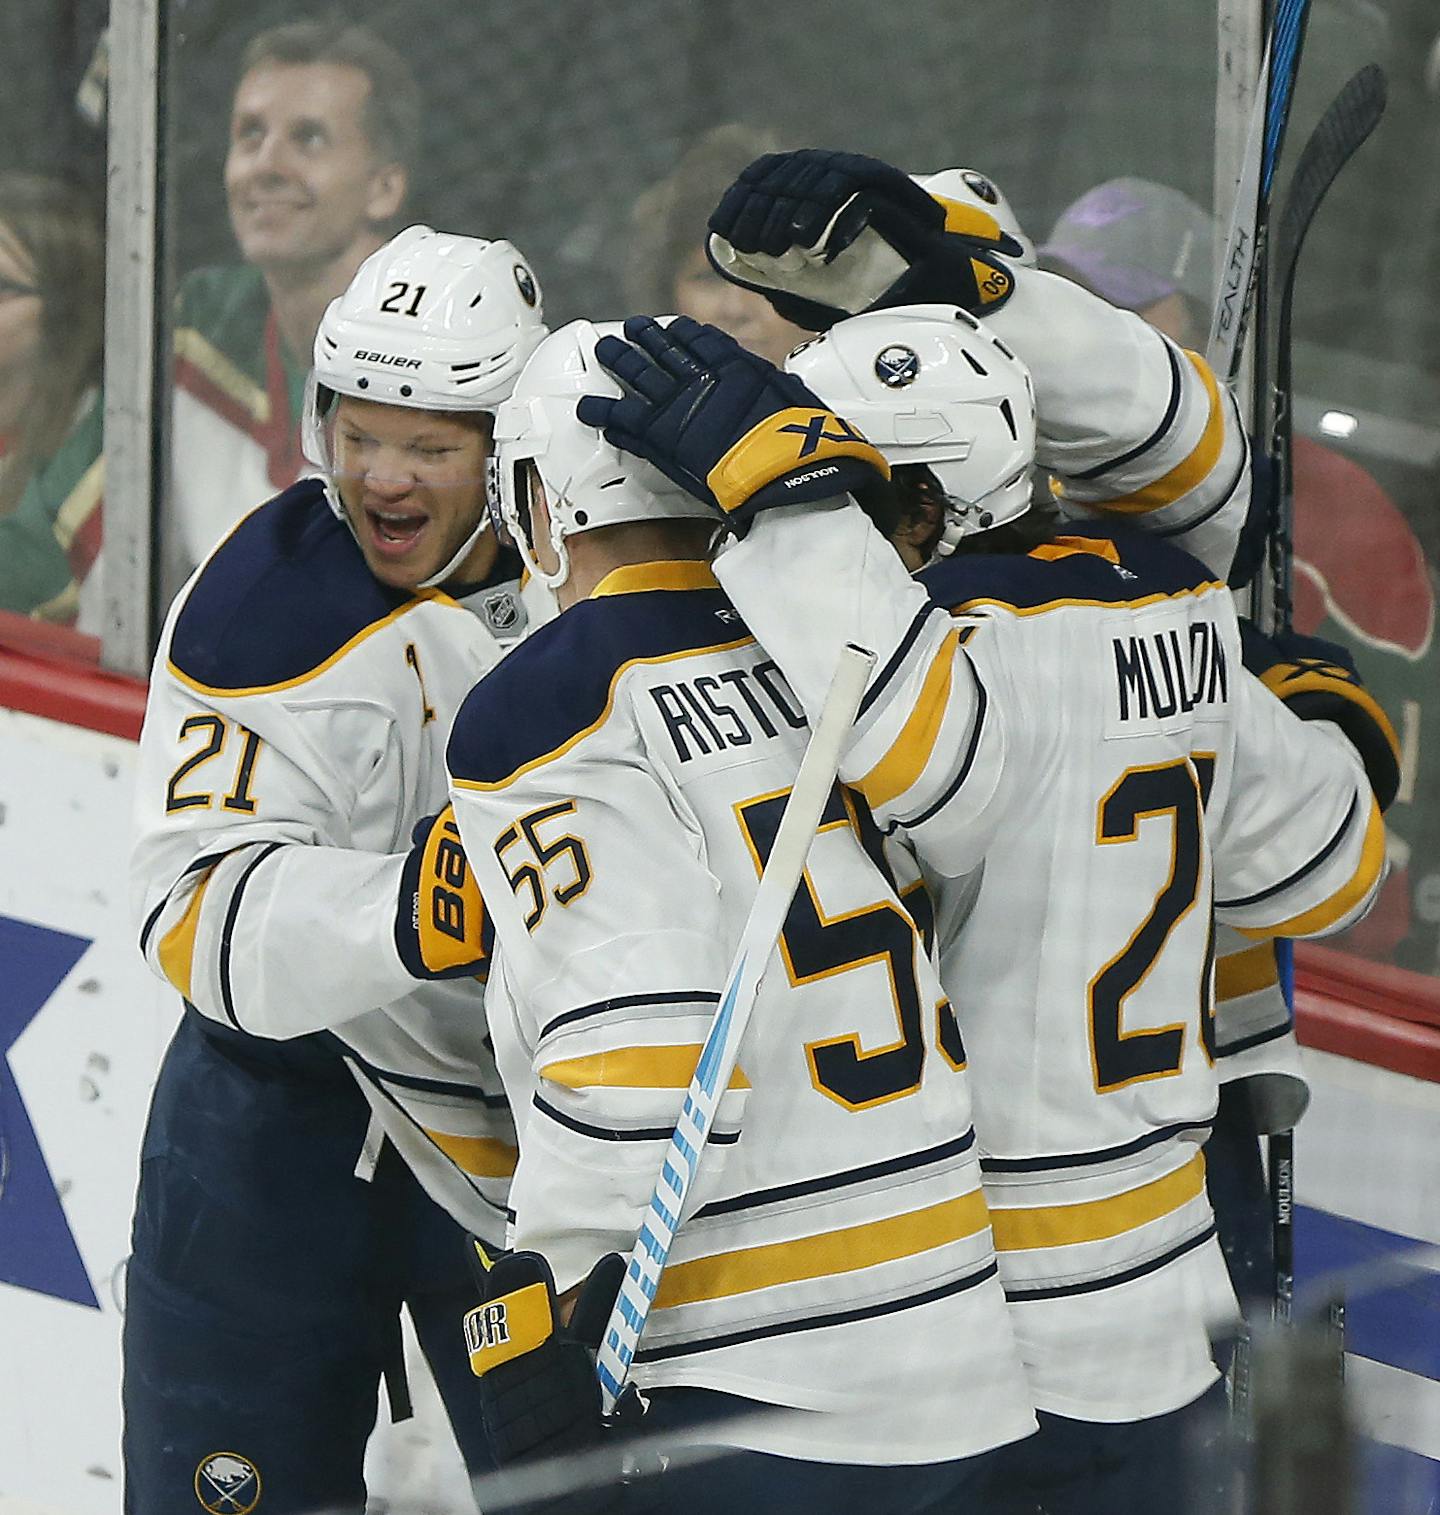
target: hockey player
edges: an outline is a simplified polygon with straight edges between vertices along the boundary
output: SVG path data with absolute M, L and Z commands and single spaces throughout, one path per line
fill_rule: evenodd
M 1038 411 L 1037 460 L 1049 477 L 1063 517 L 1119 520 L 1172 540 L 1203 559 L 1220 579 L 1228 579 L 1251 499 L 1249 447 L 1238 408 L 1201 355 L 1125 307 L 1032 266 L 1036 254 L 995 185 L 972 170 L 954 169 L 914 179 L 875 159 L 817 149 L 758 158 L 729 189 L 711 219 L 710 259 L 725 276 L 767 292 L 780 309 L 818 330 L 847 313 L 927 299 L 954 300 L 975 314 L 1031 371 Z M 1269 1313 L 1272 1285 L 1270 1207 L 1256 1134 L 1292 1129 L 1309 1103 L 1290 1011 L 1280 990 L 1273 944 L 1249 942 L 1223 923 L 1217 929 L 1216 1053 L 1225 1087 L 1210 1140 L 1208 1182 L 1233 1281 L 1250 1311 Z M 1145 271 L 1132 259 L 1125 276 L 1144 283 Z
M 1240 634 L 1227 590 L 1193 557 L 1124 529 L 1024 536 L 1007 524 L 1027 510 L 1031 399 L 1025 371 L 986 326 L 952 305 L 857 316 L 790 357 L 814 387 L 772 371 L 717 332 L 683 321 L 626 323 L 634 345 L 605 341 L 597 354 L 631 394 L 583 400 L 579 414 L 709 502 L 744 538 L 720 554 L 716 571 L 812 715 L 845 640 L 875 648 L 880 658 L 841 768 L 887 830 L 902 830 L 933 884 L 943 943 L 941 981 L 957 1010 L 975 1079 L 976 1123 L 1002 1273 L 1043 1431 L 1010 1462 L 1013 1476 L 1050 1512 L 1169 1511 L 1187 1427 L 1220 1392 L 1206 1330 L 1235 1309 L 1205 1192 L 1202 1143 L 1214 1112 L 1211 912 L 1258 936 L 1340 930 L 1367 908 L 1383 869 L 1383 827 L 1360 760 L 1339 734 L 1303 724 L 1243 670 Z M 840 473 L 859 433 L 875 439 L 907 490 L 943 500 L 942 557 L 916 582 L 853 501 L 790 505 Z M 1328 706 L 1377 751 L 1372 706 L 1351 687 L 1327 687 Z M 998 552 L 954 552 L 963 537 L 983 530 Z M 886 491 L 878 471 L 860 494 Z
M 142 1159 L 124 1332 L 126 1509 L 152 1515 L 192 1510 L 216 1453 L 246 1465 L 269 1511 L 363 1510 L 362 1459 L 384 1370 L 393 1414 L 404 1414 L 398 1310 L 405 1301 L 445 1399 L 472 1389 L 458 1324 L 468 1294 L 461 1227 L 498 1240 L 515 1140 L 499 1081 L 485 1048 L 481 986 L 487 930 L 445 806 L 444 741 L 462 695 L 525 629 L 518 563 L 489 530 L 483 482 L 494 412 L 544 331 L 535 276 L 513 246 L 410 227 L 369 257 L 318 327 L 306 421 L 307 450 L 324 475 L 302 481 L 247 516 L 201 567 L 170 610 L 157 653 L 140 750 L 133 885 L 145 957 L 187 1002 L 155 1091 Z M 451 1416 L 472 1472 L 491 1466 L 473 1412 Z M 371 1130 L 372 1114 L 430 1191 Z
M 488 1274 L 484 1330 L 471 1342 L 500 1456 L 519 1461 L 595 1435 L 598 1397 L 592 1369 L 555 1304 L 588 1279 L 576 1321 L 600 1317 L 619 1280 L 604 1257 L 632 1246 L 808 733 L 786 684 L 712 579 L 709 509 L 575 420 L 576 397 L 605 383 L 592 358 L 597 328 L 577 322 L 546 339 L 496 421 L 497 482 L 503 515 L 532 572 L 554 588 L 563 612 L 484 678 L 464 704 L 448 748 L 454 809 L 496 932 L 488 1005 L 496 1055 L 519 1125 L 521 1155 L 511 1192 L 513 1253 Z M 1029 1433 L 1032 1423 L 999 1289 L 970 1126 L 964 1049 L 919 937 L 887 873 L 865 804 L 836 788 L 780 942 L 784 967 L 767 976 L 698 1181 L 697 1208 L 679 1233 L 635 1367 L 650 1402 L 646 1430 L 679 1431 L 734 1449 L 719 1462 L 665 1475 L 664 1510 L 990 1510 L 987 1451 Z

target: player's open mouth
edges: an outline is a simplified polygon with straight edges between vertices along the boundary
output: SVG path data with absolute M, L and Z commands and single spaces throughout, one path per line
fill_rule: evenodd
M 383 511 L 367 508 L 365 514 L 373 544 L 382 555 L 398 557 L 411 550 L 428 524 L 428 517 L 422 514 Z

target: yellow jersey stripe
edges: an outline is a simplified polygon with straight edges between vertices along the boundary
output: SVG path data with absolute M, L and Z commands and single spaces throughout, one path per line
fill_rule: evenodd
M 1123 514 L 1143 514 L 1173 503 L 1198 485 L 1216 466 L 1224 445 L 1224 409 L 1218 384 L 1210 367 L 1203 357 L 1187 349 L 1184 354 L 1198 372 L 1207 393 L 1209 404 L 1209 418 L 1199 441 L 1193 450 L 1168 472 L 1144 487 L 1127 495 L 1095 504 L 1089 508 Z
M 1064 1205 L 1025 1207 L 991 1207 L 992 1225 L 997 1252 L 1020 1251 L 1069 1245 L 1115 1237 L 1171 1213 L 1197 1197 L 1204 1188 L 1204 1157 L 1199 1151 L 1185 1165 L 1170 1174 L 1122 1194 L 1098 1200 Z
M 229 688 L 207 685 L 189 676 L 174 663 L 173 659 L 167 659 L 167 667 L 177 680 L 196 692 L 209 696 L 240 697 L 271 693 L 297 687 L 319 676 L 347 657 L 357 646 L 376 633 L 386 628 L 424 603 L 431 602 L 448 605 L 457 605 L 452 597 L 440 590 L 418 590 L 414 598 L 359 631 L 315 667 L 295 677 L 272 684 Z
M 496 1139 L 452 1134 L 422 1126 L 425 1134 L 439 1149 L 467 1174 L 482 1178 L 503 1178 L 513 1175 L 518 1159 L 517 1148 Z
M 685 649 L 675 652 L 627 660 L 618 667 L 611 679 L 605 705 L 597 719 L 575 733 L 559 746 L 528 761 L 498 781 L 473 780 L 452 776 L 452 788 L 481 792 L 493 792 L 503 789 L 528 773 L 566 754 L 583 739 L 604 726 L 612 712 L 620 679 L 633 667 L 663 664 L 688 658 L 735 650 L 753 644 L 756 639 L 748 635 L 733 641 Z
M 699 1043 L 627 1047 L 555 1061 L 540 1067 L 539 1076 L 551 1083 L 574 1089 L 599 1087 L 661 1089 L 687 1089 L 693 1077 L 703 1048 Z M 731 1089 L 747 1089 L 752 1086 L 737 1064 L 727 1087 Z
M 978 1189 L 944 1202 L 876 1221 L 788 1241 L 760 1245 L 671 1264 L 663 1274 L 655 1303 L 659 1309 L 730 1297 L 764 1288 L 846 1273 L 906 1258 L 976 1235 L 984 1229 L 988 1215 L 983 1193 Z
M 953 630 L 945 635 L 925 676 L 918 699 L 895 741 L 882 758 L 855 784 L 872 807 L 878 808 L 913 786 L 925 768 L 933 751 L 949 704 L 955 655 L 959 645 L 958 632 Z
M 589 598 L 645 591 L 715 589 L 720 587 L 708 561 L 690 560 L 675 560 L 626 565 L 607 573 L 590 593 Z
M 1039 544 L 1029 551 L 1028 556 L 1041 560 L 1052 561 L 1083 553 L 1098 556 L 1115 565 L 1120 563 L 1119 551 L 1114 542 L 1103 538 L 1089 538 L 1070 536 L 1058 536 L 1053 541 Z
M 1363 900 L 1379 879 L 1385 860 L 1385 828 L 1378 805 L 1372 796 L 1359 865 L 1348 881 L 1324 902 L 1273 926 L 1262 928 L 1237 927 L 1241 934 L 1254 938 L 1310 936 L 1322 931 L 1344 917 Z
M 1279 978 L 1274 946 L 1268 940 L 1219 958 L 1216 965 L 1216 998 L 1222 1002 L 1240 998 L 1277 984 Z
M 267 391 L 247 376 L 197 329 L 187 327 L 178 329 L 174 335 L 174 350 L 177 357 L 189 361 L 219 388 L 250 413 L 256 423 L 262 424 L 270 420 L 270 405 Z
M 212 865 L 204 874 L 191 896 L 180 919 L 163 937 L 157 949 L 158 962 L 164 975 L 185 999 L 191 999 L 195 940 L 198 929 L 202 901 L 217 865 Z

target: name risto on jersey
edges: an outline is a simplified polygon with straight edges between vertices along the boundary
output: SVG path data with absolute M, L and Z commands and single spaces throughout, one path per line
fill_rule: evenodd
M 1184 628 L 1170 627 L 1147 634 L 1112 638 L 1120 720 L 1164 719 L 1179 712 L 1189 713 L 1199 706 L 1224 703 L 1228 698 L 1228 675 L 1225 653 L 1216 624 L 1203 620 Z

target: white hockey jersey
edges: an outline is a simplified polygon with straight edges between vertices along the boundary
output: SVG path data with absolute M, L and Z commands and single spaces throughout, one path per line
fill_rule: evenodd
M 1023 556 L 954 556 L 912 580 L 856 506 L 847 503 L 761 514 L 747 538 L 722 552 L 716 571 L 809 710 L 817 708 L 844 640 L 876 648 L 881 659 L 840 772 L 866 795 L 881 824 L 903 828 L 936 889 L 944 951 L 941 980 L 956 1007 L 974 1075 L 977 1124 L 998 1253 L 1037 1407 L 1086 1419 L 1127 1421 L 1187 1404 L 1214 1378 L 1204 1326 L 1234 1307 L 1204 1188 L 1202 1144 L 1215 1107 L 1212 915 L 1248 933 L 1304 936 L 1342 928 L 1366 908 L 1383 870 L 1383 828 L 1358 758 L 1334 730 L 1302 724 L 1243 669 L 1230 594 L 1194 558 L 1131 531 L 1077 533 Z
M 463 706 L 448 750 L 455 813 L 496 932 L 490 1016 L 498 1063 L 518 1119 L 521 1155 L 512 1190 L 513 1245 L 543 1252 L 566 1290 L 605 1252 L 631 1249 L 808 734 L 799 705 L 701 563 L 664 563 L 617 570 L 486 677 Z M 696 1385 L 799 1411 L 733 1433 L 743 1446 L 819 1461 L 914 1464 L 969 1456 L 1028 1433 L 1033 1422 L 998 1280 L 971 1124 L 963 1045 L 924 948 L 882 865 L 879 836 L 863 805 L 836 786 L 759 998 L 698 1179 L 694 1213 L 681 1227 L 634 1368 L 640 1386 Z
M 445 806 L 444 742 L 464 693 L 524 630 L 528 611 L 514 579 L 499 579 L 458 602 L 436 589 L 408 595 L 374 580 L 347 528 L 332 515 L 317 480 L 305 480 L 248 516 L 199 570 L 171 608 L 156 655 L 140 749 L 132 885 L 144 956 L 202 1016 L 234 1031 L 272 1039 L 332 1032 L 388 1134 L 434 1198 L 470 1228 L 491 1239 L 503 1234 L 505 1193 L 516 1156 L 513 1127 L 486 1042 L 482 986 L 471 978 L 419 984 L 403 967 L 394 939 L 402 864 L 416 823 Z
M 1015 292 L 1002 308 L 984 318 L 986 330 L 1003 341 L 1030 369 L 1035 390 L 1037 418 L 1036 462 L 1048 471 L 1063 514 L 1079 520 L 1099 516 L 1141 523 L 1149 533 L 1170 539 L 1198 557 L 1222 578 L 1227 574 L 1250 501 L 1249 443 L 1236 401 L 1199 354 L 1185 350 L 1141 319 L 1060 276 L 1028 267 L 1015 269 Z

